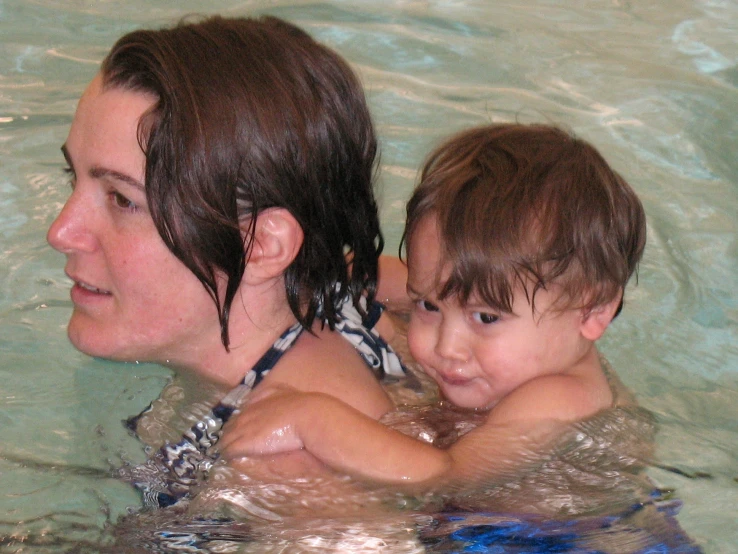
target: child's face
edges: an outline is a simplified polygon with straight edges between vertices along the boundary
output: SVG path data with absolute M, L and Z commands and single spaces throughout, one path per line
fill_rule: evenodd
M 583 310 L 572 309 L 563 311 L 547 310 L 559 298 L 554 291 L 540 290 L 535 297 L 535 315 L 522 289 L 514 294 L 513 313 L 500 313 L 472 297 L 466 306 L 461 306 L 453 296 L 440 301 L 437 296 L 437 283 L 444 281 L 449 269 L 440 267 L 440 281 L 438 277 L 440 256 L 439 239 L 435 218 L 429 216 L 419 222 L 408 244 L 408 292 L 414 303 L 408 334 L 409 349 L 426 373 L 436 381 L 445 397 L 457 406 L 468 408 L 491 408 L 514 390 L 539 377 L 573 372 L 592 347 L 593 342 L 582 336 Z

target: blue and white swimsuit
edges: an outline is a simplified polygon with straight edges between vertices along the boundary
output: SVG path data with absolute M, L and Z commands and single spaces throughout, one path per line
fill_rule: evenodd
M 262 380 L 288 350 L 294 345 L 304 329 L 301 324 L 296 323 L 285 331 L 274 344 L 245 376 L 241 383 L 230 392 L 202 418 L 185 433 L 177 444 L 166 443 L 142 465 L 122 467 L 119 472 L 123 479 L 130 482 L 143 493 L 144 504 L 148 507 L 164 507 L 173 505 L 187 497 L 192 487 L 206 477 L 217 457 L 212 448 L 219 440 L 223 426 L 238 408 L 244 399 Z M 353 345 L 362 358 L 380 379 L 386 376 L 405 377 L 406 369 L 395 352 L 373 329 L 384 308 L 380 303 L 374 302 L 363 319 L 349 299 L 345 299 L 339 308 L 335 330 Z M 152 406 L 140 414 L 129 419 L 125 424 L 135 432 L 138 421 Z

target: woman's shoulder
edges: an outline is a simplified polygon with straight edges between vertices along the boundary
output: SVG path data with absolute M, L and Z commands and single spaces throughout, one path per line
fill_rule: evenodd
M 302 391 L 324 393 L 335 397 L 372 417 L 378 418 L 393 406 L 375 375 L 367 365 L 356 353 L 355 347 L 337 333 L 325 327 L 316 329 L 313 333 L 304 333 L 290 351 L 286 353 L 281 361 L 264 379 L 265 383 L 284 384 Z

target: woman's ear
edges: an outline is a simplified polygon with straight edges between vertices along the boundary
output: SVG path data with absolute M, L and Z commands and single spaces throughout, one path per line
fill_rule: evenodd
M 590 309 L 584 310 L 580 327 L 582 335 L 588 340 L 595 341 L 599 339 L 604 333 L 618 311 L 622 297 L 622 292 L 609 302 L 597 305 Z
M 257 217 L 254 229 L 254 236 L 247 262 L 244 277 L 245 282 L 252 285 L 260 283 L 282 275 L 286 269 L 296 257 L 303 243 L 304 233 L 302 228 L 292 214 L 284 208 L 271 208 L 260 213 Z

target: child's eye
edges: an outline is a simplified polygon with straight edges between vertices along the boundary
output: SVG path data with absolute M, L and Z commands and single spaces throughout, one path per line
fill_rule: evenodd
M 115 205 L 119 208 L 132 211 L 136 211 L 138 207 L 136 204 L 120 193 L 116 191 L 112 191 L 109 193 Z
M 429 312 L 436 312 L 440 309 L 434 304 L 426 300 L 422 299 L 417 301 L 416 302 L 416 306 L 421 310 Z
M 473 316 L 476 321 L 485 325 L 494 323 L 499 320 L 499 316 L 490 313 L 480 312 L 473 312 Z

